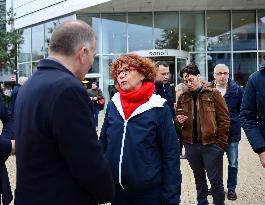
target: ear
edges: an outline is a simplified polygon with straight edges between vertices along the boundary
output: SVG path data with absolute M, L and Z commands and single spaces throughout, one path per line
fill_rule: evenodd
M 145 78 L 146 77 L 142 74 L 140 74 L 140 78 L 142 82 Z
M 88 52 L 86 47 L 81 47 L 79 50 L 78 54 L 78 58 L 81 64 L 84 64 L 85 62 L 85 58 L 87 54 L 87 52 Z

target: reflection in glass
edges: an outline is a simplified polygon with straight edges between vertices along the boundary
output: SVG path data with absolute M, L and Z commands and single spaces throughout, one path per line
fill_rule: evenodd
M 30 28 L 23 30 L 23 38 L 24 42 L 21 44 L 20 45 L 20 50 L 18 60 L 18 62 L 26 62 L 31 61 L 31 30 Z
M 56 27 L 59 23 L 59 21 L 58 20 L 55 20 L 45 23 L 45 34 L 44 38 L 45 48 L 45 57 L 49 56 L 48 55 L 48 48 L 52 32 L 54 31 Z
M 43 24 L 36 26 L 32 27 L 32 60 L 39 60 L 44 58 L 44 24 Z
M 257 58 L 256 53 L 252 53 L 249 52 L 245 53 L 234 53 L 234 80 L 241 85 L 244 86 L 246 85 L 249 75 L 254 72 L 257 70 Z
M 89 69 L 88 73 L 99 73 L 99 56 L 95 56 L 93 66 L 92 64 L 90 71 Z
M 110 99 L 110 95 L 113 95 L 112 91 L 114 90 L 114 86 L 115 86 L 111 76 L 110 67 L 111 63 L 116 59 L 117 59 L 118 56 L 115 56 L 112 55 L 108 56 L 102 56 L 102 60 L 103 76 L 103 86 L 104 96 L 107 104 Z
M 92 27 L 97 36 L 97 53 L 102 53 L 101 48 L 101 20 L 99 14 L 94 14 L 96 15 L 90 14 L 92 15 L 79 15 L 78 14 L 77 19 L 81 20 L 85 22 Z
M 127 51 L 127 40 L 126 35 L 127 37 L 126 30 L 126 18 L 125 14 L 104 14 L 106 15 L 102 15 L 102 27 L 103 43 L 102 41 L 103 47 L 103 53 L 107 54 L 112 53 L 126 53 Z
M 37 67 L 39 63 L 39 61 L 37 62 L 32 62 L 32 74 L 37 71 Z
M 181 33 L 181 50 L 190 51 L 204 51 L 205 49 L 205 29 L 204 12 L 182 12 L 180 13 Z
M 230 12 L 228 11 L 211 11 L 207 12 L 207 50 L 210 51 L 224 51 L 229 50 L 231 49 L 230 22 Z
M 178 16 L 178 12 L 166 12 L 168 13 L 160 12 L 155 12 L 154 15 L 154 38 L 155 48 L 158 49 L 164 49 L 162 48 L 171 49 L 178 49 L 179 47 L 179 35 Z
M 202 80 L 206 80 L 207 79 L 206 74 L 206 69 L 205 58 L 205 54 L 203 53 L 199 53 L 193 54 L 195 53 L 191 54 L 190 55 L 190 63 L 195 63 L 198 67 L 200 71 L 200 75 Z
M 261 50 L 265 50 L 265 10 L 261 11 L 258 11 L 258 41 L 259 49 Z
M 259 55 L 259 60 L 258 64 L 265 64 L 265 52 L 260 52 Z
M 231 66 L 231 54 L 229 53 L 209 53 L 207 54 L 208 72 L 208 81 L 210 82 L 214 80 L 214 67 L 218 64 L 224 64 L 228 66 L 230 75 L 230 77 L 232 73 L 231 71 L 232 67 Z
M 18 67 L 18 75 L 20 76 L 24 76 L 29 77 L 31 74 L 31 65 L 30 63 L 27 63 L 23 64 L 19 64 Z
M 236 50 L 256 50 L 256 32 L 255 15 L 255 11 L 233 11 L 232 16 L 233 22 L 232 20 L 232 25 L 233 45 L 233 49 Z
M 152 14 L 151 12 L 149 13 L 129 13 L 128 16 L 128 43 L 129 51 L 133 51 L 151 49 L 153 48 L 152 31 Z

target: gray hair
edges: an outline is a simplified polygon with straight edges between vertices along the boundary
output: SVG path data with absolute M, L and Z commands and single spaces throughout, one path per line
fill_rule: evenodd
M 217 64 L 214 68 L 214 75 L 215 75 L 217 68 L 222 67 L 226 68 L 228 71 L 229 73 L 229 69 L 227 65 L 223 64 Z
M 180 83 L 176 85 L 175 90 L 176 92 L 180 91 L 185 92 L 188 88 L 187 87 L 184 83 Z
M 23 85 L 28 79 L 28 77 L 22 76 L 21 75 L 18 79 L 18 84 Z
M 89 49 L 91 49 L 91 42 L 93 42 L 96 38 L 96 36 L 94 32 L 90 26 L 84 22 L 79 20 L 74 20 L 70 21 L 67 21 L 61 25 L 57 27 L 55 31 L 52 34 L 50 41 L 49 47 L 49 51 L 52 52 L 60 54 L 66 56 L 70 56 L 74 55 L 74 54 L 80 46 L 83 46 L 89 44 Z

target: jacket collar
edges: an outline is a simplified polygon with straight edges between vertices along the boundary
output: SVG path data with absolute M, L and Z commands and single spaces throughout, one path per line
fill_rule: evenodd
M 152 94 L 152 95 L 149 100 L 145 103 L 139 106 L 131 115 L 127 120 L 127 121 L 134 116 L 135 116 L 153 108 L 158 107 L 164 107 L 164 103 L 167 101 L 163 98 L 162 99 L 160 95 Z M 120 98 L 120 93 L 116 93 L 112 98 L 111 100 L 112 100 L 118 111 L 124 120 L 125 120 L 125 118 L 121 103 Z
M 46 68 L 53 69 L 57 69 L 69 74 L 72 74 L 70 75 L 74 76 L 72 72 L 70 71 L 63 65 L 59 62 L 55 60 L 47 58 L 42 60 L 41 60 L 37 68 L 38 70 L 43 69 L 48 69 Z

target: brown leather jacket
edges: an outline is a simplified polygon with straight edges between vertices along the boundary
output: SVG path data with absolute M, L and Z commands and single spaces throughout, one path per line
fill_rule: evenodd
M 216 144 L 225 150 L 227 145 L 229 127 L 230 125 L 230 121 L 228 109 L 225 101 L 221 94 L 218 90 L 211 87 L 212 85 L 208 83 L 203 83 L 203 87 L 198 95 L 196 104 L 197 108 L 197 126 L 199 138 L 201 139 L 202 144 Z M 191 144 L 193 144 L 193 111 L 194 113 L 192 96 L 189 91 L 185 91 L 178 99 L 177 106 L 176 115 L 183 114 L 189 117 L 181 126 L 182 128 L 182 133 L 184 142 Z

